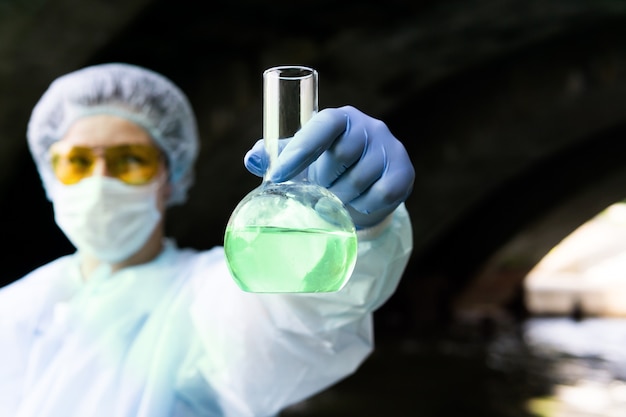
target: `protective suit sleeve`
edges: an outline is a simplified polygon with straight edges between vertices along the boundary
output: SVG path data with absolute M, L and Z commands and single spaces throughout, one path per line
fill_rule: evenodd
M 354 372 L 370 353 L 373 347 L 372 312 L 382 305 L 396 289 L 412 250 L 412 235 L 410 223 L 405 207 L 401 205 L 390 217 L 389 221 L 376 232 L 360 238 L 357 264 L 350 280 L 342 290 L 336 293 L 314 294 L 253 294 L 240 291 L 229 276 L 219 287 L 210 284 L 199 290 L 199 295 L 191 307 L 192 318 L 198 337 L 189 352 L 184 370 L 179 376 L 179 387 L 192 386 L 193 381 L 203 380 L 206 388 L 217 395 L 222 415 L 229 417 L 274 416 L 286 407 L 319 392 Z M 186 390 L 190 404 L 194 402 L 193 389 Z M 197 407 L 201 407 L 201 395 L 196 395 Z M 220 275 L 229 273 L 222 263 Z M 213 319 L 216 310 L 220 312 L 217 320 Z

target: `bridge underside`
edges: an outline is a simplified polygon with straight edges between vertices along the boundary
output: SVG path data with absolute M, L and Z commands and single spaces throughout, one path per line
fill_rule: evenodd
M 261 134 L 260 76 L 265 67 L 300 62 L 320 70 L 320 104 L 326 108 L 350 103 L 385 121 L 410 151 L 418 173 L 415 189 L 407 204 L 414 222 L 415 252 L 399 291 L 381 313 L 405 312 L 409 322 L 437 321 L 458 312 L 519 309 L 524 275 L 556 244 L 579 225 L 625 195 L 626 171 L 622 162 L 626 124 L 626 5 L 619 1 L 541 1 L 486 0 L 423 2 L 386 1 L 379 6 L 321 1 L 306 14 L 282 4 L 278 9 L 256 0 L 237 1 L 213 6 L 207 14 L 198 2 L 146 0 L 122 1 L 31 0 L 0 3 L 0 135 L 0 213 L 10 245 L 3 283 L 8 283 L 38 265 L 72 249 L 55 226 L 25 145 L 24 133 L 30 110 L 52 78 L 81 66 L 108 61 L 125 61 L 147 66 L 168 75 L 188 93 L 198 115 L 203 144 L 195 184 L 188 206 L 172 209 L 169 231 L 181 244 L 204 248 L 221 244 L 224 224 L 237 201 L 259 182 L 242 168 L 241 156 Z

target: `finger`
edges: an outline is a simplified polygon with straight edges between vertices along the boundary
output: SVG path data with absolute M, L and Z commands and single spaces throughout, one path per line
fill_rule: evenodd
M 312 181 L 324 187 L 329 187 L 343 174 L 352 166 L 362 159 L 369 144 L 368 134 L 366 129 L 359 127 L 353 126 L 349 119 L 346 129 L 341 137 L 334 141 L 333 145 L 329 149 L 322 153 L 318 159 L 312 164 L 309 172 L 309 176 Z
M 349 204 L 367 190 L 382 177 L 386 170 L 387 163 L 384 148 L 376 149 L 378 150 L 369 149 L 364 153 L 361 159 L 338 178 L 328 189 L 337 195 L 345 204 Z
M 265 149 L 264 145 L 264 141 L 262 139 L 257 141 L 251 149 L 245 154 L 244 159 L 244 165 L 249 171 L 255 175 L 259 176 L 263 176 L 269 165 L 269 158 Z
M 259 139 L 254 145 L 246 154 L 244 157 L 244 165 L 250 172 L 258 176 L 263 176 L 269 167 L 271 161 L 266 149 L 265 144 L 263 139 Z M 278 153 L 286 146 L 290 139 L 282 139 L 278 141 Z
M 318 113 L 297 132 L 289 143 L 280 154 L 278 158 L 270 179 L 275 182 L 280 182 L 288 180 L 299 173 L 319 157 L 324 151 L 328 149 L 339 136 L 343 133 L 346 128 L 347 122 L 347 115 L 342 111 L 335 109 L 324 109 Z
M 391 212 L 408 197 L 412 190 L 414 181 L 414 171 L 411 165 L 396 165 L 398 169 L 390 167 L 380 179 L 376 181 L 366 190 L 357 197 L 349 202 L 349 205 L 361 213 L 372 213 L 386 209 Z

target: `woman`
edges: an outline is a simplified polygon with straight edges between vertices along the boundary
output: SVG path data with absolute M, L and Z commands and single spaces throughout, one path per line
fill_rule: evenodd
M 240 291 L 229 275 L 221 246 L 206 251 L 178 248 L 174 240 L 165 236 L 163 226 L 167 207 L 185 202 L 199 145 L 194 114 L 184 94 L 168 78 L 141 67 L 116 63 L 91 66 L 55 79 L 34 108 L 28 127 L 28 142 L 59 226 L 78 251 L 41 267 L 0 291 L 0 416 L 21 417 L 131 417 L 273 416 L 289 405 L 307 398 L 353 372 L 371 351 L 373 344 L 372 313 L 394 292 L 412 249 L 410 222 L 403 203 L 411 190 L 414 171 L 405 149 L 383 124 L 351 107 L 322 110 L 284 149 L 277 180 L 286 180 L 307 164 L 348 205 L 359 231 L 358 261 L 351 279 L 340 292 L 324 294 L 253 294 Z M 267 165 L 261 146 L 255 146 L 246 156 L 246 167 L 261 176 Z M 313 150 L 307 144 L 318 143 Z

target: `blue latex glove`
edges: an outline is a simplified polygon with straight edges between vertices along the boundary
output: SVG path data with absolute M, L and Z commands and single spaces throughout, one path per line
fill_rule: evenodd
M 382 121 L 373 118 L 350 106 L 330 108 L 319 111 L 293 138 L 281 140 L 279 155 L 270 180 L 274 182 L 288 181 L 309 166 L 308 178 L 331 191 L 339 197 L 348 209 L 357 228 L 371 227 L 379 223 L 405 201 L 412 190 L 415 172 L 407 152 L 401 142 L 397 140 Z M 245 167 L 255 175 L 262 176 L 268 167 L 269 159 L 265 151 L 263 141 L 259 140 L 244 158 Z

